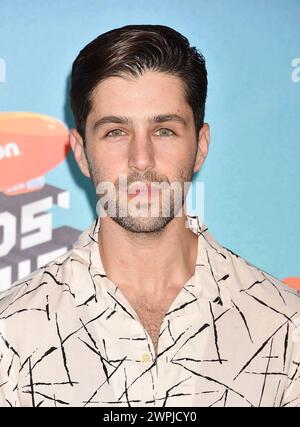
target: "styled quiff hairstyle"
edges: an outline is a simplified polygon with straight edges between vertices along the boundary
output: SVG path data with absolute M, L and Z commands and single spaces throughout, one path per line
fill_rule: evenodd
M 192 109 L 194 117 L 196 136 L 203 125 L 207 92 L 207 74 L 204 57 L 196 48 L 190 46 L 188 39 L 173 29 L 165 25 L 129 25 L 109 31 L 99 36 L 88 44 L 82 49 L 73 63 L 71 77 L 70 101 L 75 120 L 76 128 L 85 141 L 85 131 L 86 121 L 92 107 L 91 102 L 93 91 L 100 82 L 109 77 L 116 76 L 122 77 L 127 76 L 139 77 L 146 71 L 157 71 L 180 77 L 184 87 L 186 100 Z

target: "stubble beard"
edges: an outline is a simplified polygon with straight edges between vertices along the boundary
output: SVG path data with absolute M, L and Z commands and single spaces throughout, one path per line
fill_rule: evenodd
M 171 187 L 170 196 L 167 201 L 163 199 L 161 190 L 159 196 L 159 216 L 151 216 L 150 202 L 148 205 L 148 214 L 144 216 L 132 216 L 129 211 L 125 216 L 120 215 L 121 207 L 119 196 L 119 178 L 113 183 L 116 191 L 116 210 L 115 215 L 108 215 L 119 225 L 126 230 L 133 233 L 142 233 L 146 235 L 160 235 L 166 226 L 175 218 L 178 213 L 180 216 L 184 215 L 184 208 L 185 198 L 184 183 L 191 183 L 193 174 L 194 162 L 191 167 L 179 169 L 177 176 L 172 182 L 179 183 L 182 189 L 181 194 L 175 195 L 170 182 L 166 176 L 158 176 L 152 171 L 148 171 L 142 175 L 134 173 L 127 177 L 128 187 L 132 182 L 141 181 L 149 184 L 153 182 L 166 183 Z M 98 172 L 89 164 L 91 178 L 95 188 L 100 183 L 104 181 Z M 107 212 L 108 203 L 106 203 L 101 207 Z M 177 197 L 176 204 L 174 198 Z M 101 204 L 101 196 L 100 201 Z

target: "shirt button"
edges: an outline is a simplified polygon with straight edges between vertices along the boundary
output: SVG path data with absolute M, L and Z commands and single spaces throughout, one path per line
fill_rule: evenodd
M 145 363 L 149 363 L 151 361 L 151 357 L 149 353 L 144 353 L 142 357 L 142 362 Z

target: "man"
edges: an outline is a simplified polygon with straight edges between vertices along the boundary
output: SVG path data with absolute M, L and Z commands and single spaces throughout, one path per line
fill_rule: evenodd
M 3 295 L 0 304 L 0 397 L 2 406 L 296 406 L 300 404 L 300 347 L 297 327 L 300 315 L 298 294 L 270 275 L 251 264 L 214 240 L 198 217 L 183 213 L 184 196 L 180 190 L 201 167 L 208 153 L 210 128 L 204 121 L 207 78 L 204 58 L 182 35 L 168 27 L 156 25 L 130 25 L 102 34 L 82 50 L 73 64 L 71 84 L 71 104 L 77 127 L 72 129 L 70 141 L 76 160 L 82 172 L 91 178 L 100 198 L 97 221 L 82 234 L 72 250 L 15 284 Z M 169 193 L 158 184 L 169 184 Z M 121 180 L 124 176 L 128 179 L 125 188 Z M 150 206 L 159 214 L 153 216 Z M 130 203 L 138 196 L 138 204 Z

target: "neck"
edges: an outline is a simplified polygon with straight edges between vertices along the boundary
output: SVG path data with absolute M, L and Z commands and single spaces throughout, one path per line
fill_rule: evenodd
M 121 289 L 128 290 L 136 295 L 164 295 L 166 289 L 180 289 L 194 273 L 197 254 L 198 236 L 185 226 L 186 216 L 180 216 L 173 219 L 164 228 L 161 233 L 133 233 L 126 230 L 109 217 L 102 217 L 98 238 L 100 255 L 107 277 Z

